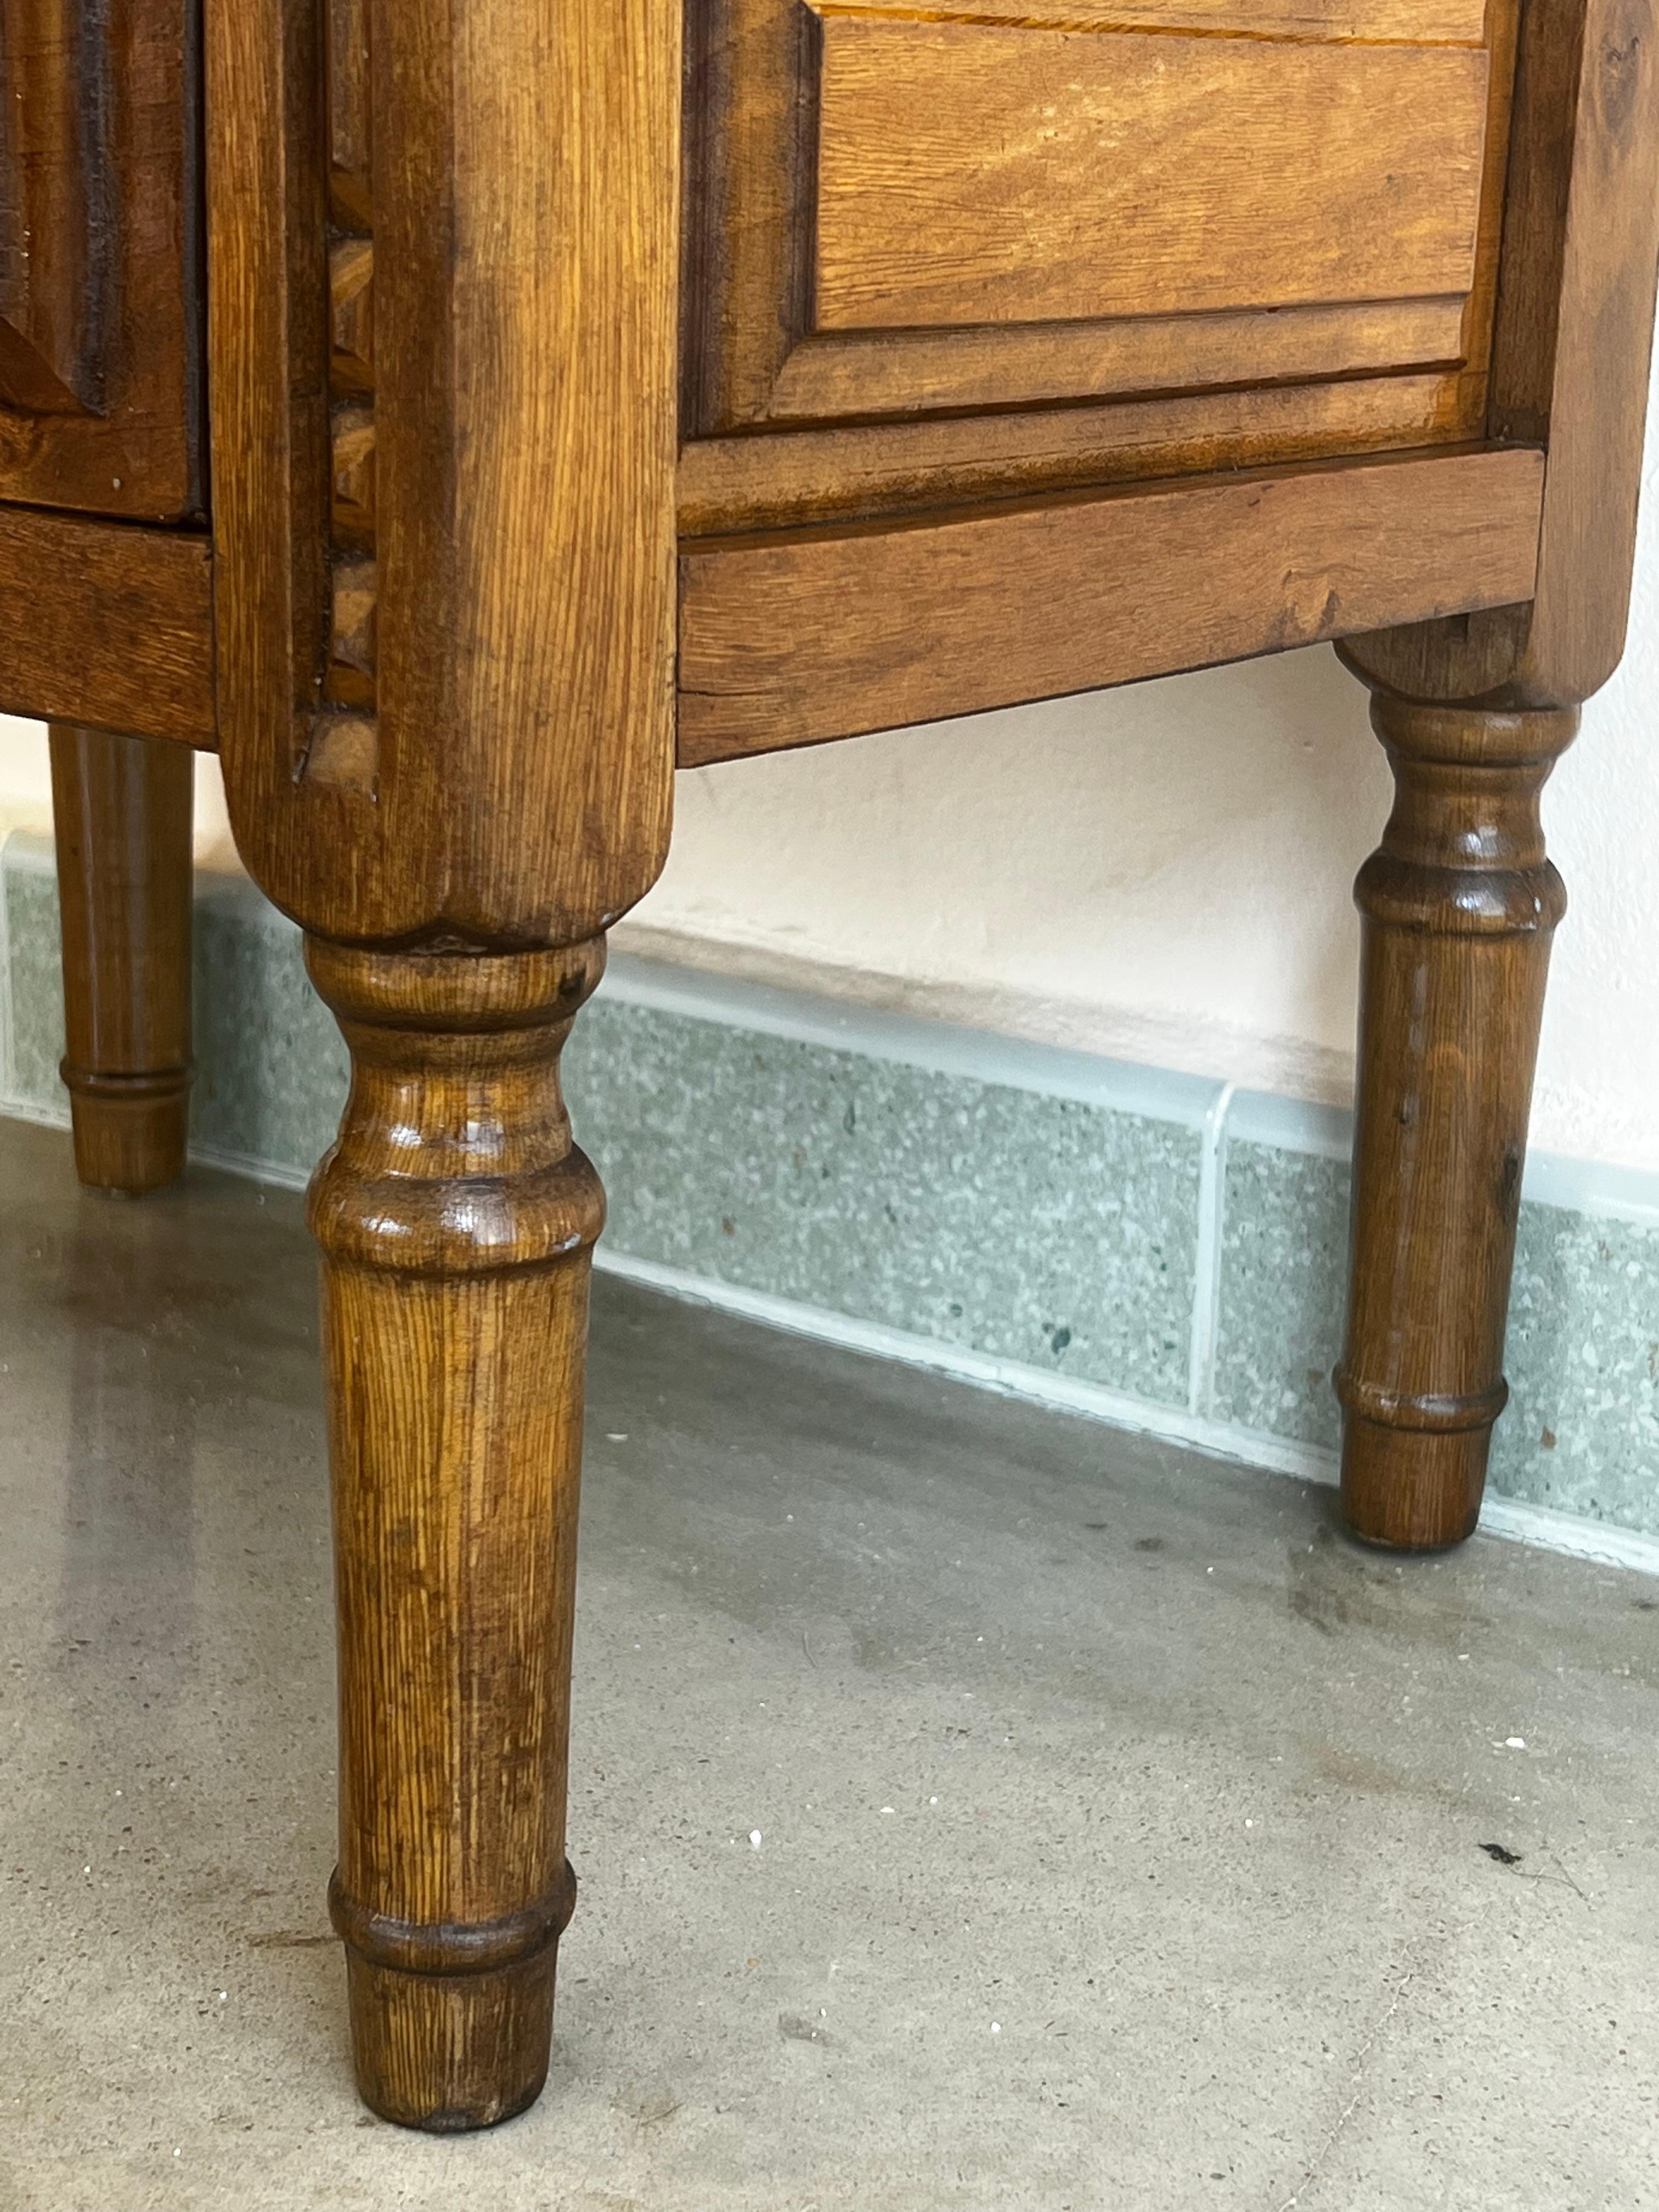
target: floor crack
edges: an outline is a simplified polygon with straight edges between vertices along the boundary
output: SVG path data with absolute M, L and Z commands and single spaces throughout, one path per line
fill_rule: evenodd
M 1353 2062 L 1352 2091 L 1292 2193 L 1278 2206 L 1277 2212 L 1297 2212 L 1309 2190 L 1316 2184 L 1329 2154 L 1344 2133 L 1361 2099 L 1366 2069 L 1370 2056 L 1394 2019 L 1418 1975 L 1415 1965 L 1407 1964 L 1397 1982 L 1385 2009 L 1372 2026 Z

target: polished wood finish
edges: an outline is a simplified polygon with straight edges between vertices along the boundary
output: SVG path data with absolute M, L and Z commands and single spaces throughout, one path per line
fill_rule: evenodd
M 324 119 L 330 150 L 328 204 L 331 225 L 326 259 L 329 487 L 327 577 L 329 614 L 318 705 L 305 754 L 306 773 L 317 781 L 374 791 L 379 761 L 378 686 L 379 570 L 377 562 L 378 446 L 375 394 L 370 24 L 365 9 L 334 7 L 326 16 L 324 55 Z
M 1376 376 L 1436 371 L 1429 422 L 1436 430 L 1446 418 L 1447 372 L 1456 370 L 1464 355 L 1464 303 L 1449 298 L 1281 308 L 1267 316 L 1255 310 L 1007 327 L 992 325 L 904 334 L 902 376 L 893 374 L 898 343 L 891 331 L 806 336 L 789 352 L 767 392 L 766 420 L 781 428 L 850 418 L 927 421 L 969 410 L 1018 410 L 1060 400 L 1133 399 L 1173 391 L 1192 405 L 1194 391 L 1228 392 L 1245 361 L 1252 380 L 1232 394 L 1242 398 L 1278 386 L 1304 386 L 1305 392 L 1283 395 L 1316 400 L 1329 379 L 1353 384 L 1361 404 L 1380 408 L 1389 394 L 1376 391 Z M 681 469 L 695 468 L 708 441 L 688 445 Z M 1010 411 L 1000 427 L 1006 434 L 1020 419 Z M 692 532 L 702 526 L 683 513 L 682 527 Z
M 1171 474 L 1218 465 L 1201 393 L 1242 393 L 1279 380 L 1311 390 L 1335 378 L 1370 380 L 1380 441 L 1401 446 L 1481 435 L 1506 156 L 1516 7 L 1177 4 L 994 6 L 887 0 L 854 11 L 786 0 L 695 0 L 689 11 L 683 421 L 689 441 L 795 424 L 888 421 L 902 469 L 906 431 L 944 410 L 993 410 L 954 426 L 960 458 L 994 460 L 1013 409 L 1180 390 L 1194 420 L 1190 454 L 1170 458 Z M 1109 419 L 1093 426 L 1103 477 L 1111 476 Z M 1431 401 L 1403 386 L 1411 372 L 1435 372 Z M 1291 406 L 1289 429 L 1309 435 L 1310 412 Z M 1334 422 L 1322 452 L 1352 451 Z M 854 450 L 847 475 L 868 473 Z
M 1018 410 L 990 418 L 976 414 L 701 440 L 684 448 L 678 477 L 680 526 L 685 540 L 805 523 L 860 520 L 954 507 L 975 515 L 990 501 L 1082 487 L 1193 476 L 1310 459 L 1340 449 L 1345 455 L 1431 444 L 1437 434 L 1444 379 L 1431 375 L 1360 380 Z
M 0 499 L 164 522 L 200 516 L 204 505 L 198 37 L 192 0 L 118 0 L 94 8 L 73 0 L 0 0 L 0 64 L 6 96 L 0 103 Z
M 675 0 L 561 0 L 459 13 L 445 0 L 331 7 L 325 41 L 301 0 L 252 0 L 213 12 L 209 42 L 216 586 L 222 749 L 232 822 L 252 872 L 307 931 L 310 971 L 351 1046 L 354 1082 L 339 1139 L 313 1185 L 312 1219 L 325 1255 L 325 1329 L 341 1620 L 342 1839 L 333 1912 L 348 1948 L 357 2079 L 376 2111 L 438 2130 L 490 2124 L 535 2096 L 547 2065 L 556 1940 L 572 1902 L 563 1849 L 565 1730 L 587 1258 L 603 1210 L 597 1179 L 572 1146 L 556 1079 L 558 1047 L 599 969 L 602 931 L 653 881 L 666 851 L 673 746 L 675 264 L 679 10 Z
M 341 1621 L 342 1838 L 332 1911 L 347 1948 L 358 2079 L 377 2111 L 440 2130 L 488 2124 L 533 2098 L 546 2067 L 556 1942 L 574 1899 L 564 1851 L 565 1739 L 586 1265 L 602 1204 L 559 1101 L 557 1056 L 613 923 L 653 883 L 666 854 L 674 754 L 700 763 L 1344 636 L 1395 764 L 1400 804 L 1362 882 L 1366 956 L 1345 1497 L 1356 1527 L 1390 1543 L 1451 1541 L 1468 1526 L 1495 1406 L 1522 1133 L 1555 884 L 1537 838 L 1537 787 L 1622 639 L 1659 223 L 1652 1 L 1496 0 L 208 0 L 199 116 L 190 0 L 0 0 L 0 706 L 222 750 L 234 834 L 257 880 L 307 931 L 310 967 L 351 1048 L 351 1101 L 311 1201 L 321 1248 Z M 76 877 L 92 969 L 129 976 L 162 879 L 155 830 L 189 757 L 107 750 L 100 836 L 119 852 Z M 197 456 L 197 123 L 203 135 L 210 470 Z M 124 1000 L 152 1059 L 167 1011 L 154 985 Z M 102 740 L 60 738 L 83 795 Z
M 62 937 L 66 1048 L 61 1074 L 70 1091 L 77 1174 L 90 1188 L 136 1194 L 170 1183 L 183 1172 L 185 1157 L 191 1063 L 192 757 L 181 746 L 57 723 L 49 732 Z
M 941 515 L 899 529 L 797 532 L 687 548 L 682 564 L 679 757 L 686 766 L 1137 678 L 1312 641 L 1389 620 L 1390 607 L 1507 603 L 1531 591 L 1542 466 L 1536 453 L 1510 450 L 1226 477 L 1101 496 L 1034 501 L 960 520 Z
M 209 543 L 201 536 L 96 523 L 0 506 L 0 711 L 81 723 L 211 749 L 216 741 L 211 575 Z
M 907 18 L 924 15 L 935 21 L 1030 25 L 1052 20 L 1085 30 L 1150 29 L 1271 39 L 1311 39 L 1366 44 L 1475 45 L 1481 40 L 1486 20 L 1485 0 L 1252 0 L 1247 13 L 1237 0 L 860 0 L 859 13 Z
M 488 946 L 557 945 L 591 937 L 643 893 L 666 854 L 673 740 L 675 229 L 678 9 L 662 0 L 619 13 L 595 0 L 495 9 L 465 33 L 444 0 L 332 13 L 326 68 L 308 9 L 283 0 L 213 10 L 208 43 L 214 508 L 221 739 L 231 815 L 248 866 L 275 901 L 319 934 L 387 942 L 447 936 Z M 373 404 L 330 396 L 329 256 L 343 212 L 373 240 Z M 324 687 L 340 635 L 337 568 L 374 551 L 373 715 L 353 699 L 343 733 Z M 579 92 L 597 73 L 607 84 L 603 102 Z
M 389 2119 L 440 2131 L 489 2124 L 520 2110 L 539 2092 L 547 2065 L 557 1941 L 574 1898 L 563 1846 L 568 1715 L 589 1254 L 604 1218 L 598 1176 L 572 1143 L 556 1070 L 571 1020 L 603 970 L 603 944 L 498 957 L 349 950 L 311 939 L 307 966 L 352 1051 L 352 1085 L 338 1139 L 312 1184 L 309 1218 L 323 1252 L 323 1321 L 333 1462 L 341 1729 L 340 1854 L 331 1908 L 347 1948 L 358 2077 L 366 2100 Z
M 1487 90 L 1487 54 L 1477 47 L 1322 44 L 1297 40 L 1048 29 L 827 13 L 817 18 L 817 193 L 810 274 L 814 329 L 827 331 L 1099 319 L 1465 295 L 1473 288 Z
M 1538 801 L 1544 781 L 1577 729 L 1577 712 L 1513 712 L 1415 705 L 1382 695 L 1373 702 L 1373 722 L 1389 755 L 1398 796 L 1380 847 L 1361 870 L 1355 891 L 1364 924 L 1347 1353 L 1336 1377 L 1346 1421 L 1341 1501 L 1350 1524 L 1374 1542 L 1434 1549 L 1468 1536 L 1478 1520 L 1492 1425 L 1504 1407 L 1503 1351 L 1534 1068 L 1552 933 L 1566 905 L 1561 879 L 1545 855 Z
M 1529 14 L 1523 35 L 1492 381 L 1493 431 L 1547 442 L 1536 590 L 1513 607 L 1347 641 L 1343 655 L 1376 693 L 1374 718 L 1394 760 L 1401 799 L 1380 854 L 1362 871 L 1356 895 L 1366 916 L 1353 1226 L 1354 1280 L 1343 1364 L 1345 1512 L 1357 1534 L 1392 1545 L 1432 1547 L 1466 1535 L 1478 1513 L 1490 1425 L 1502 1404 L 1501 1355 L 1529 1095 L 1549 939 L 1564 894 L 1544 860 L 1534 816 L 1537 787 L 1622 650 L 1628 605 L 1659 245 L 1659 64 L 1647 0 L 1577 0 Z
M 1650 0 L 1570 0 L 1570 4 L 1532 10 L 1521 56 L 1491 411 L 1493 434 L 1548 444 L 1536 592 L 1525 604 L 1454 625 L 1431 624 L 1352 641 L 1350 656 L 1358 673 L 1405 696 L 1551 708 L 1583 703 L 1612 673 L 1624 648 L 1647 402 L 1659 228 L 1659 65 Z

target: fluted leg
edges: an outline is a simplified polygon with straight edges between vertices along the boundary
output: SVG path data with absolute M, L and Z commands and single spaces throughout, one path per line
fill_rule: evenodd
M 1531 1091 L 1552 933 L 1566 905 L 1563 884 L 1545 855 L 1538 806 L 1542 784 L 1577 731 L 1577 711 L 1506 712 L 1413 704 L 1378 692 L 1371 715 L 1394 768 L 1397 798 L 1380 848 L 1363 866 L 1355 886 L 1364 934 L 1349 1317 L 1338 1389 L 1344 1410 L 1342 1510 L 1357 1534 L 1386 1545 L 1423 1550 L 1455 1543 L 1472 1533 L 1479 1514 L 1492 1425 L 1505 1403 L 1503 1352 Z
M 193 755 L 183 745 L 54 724 L 50 739 L 62 927 L 66 1048 L 61 1073 L 70 1094 L 76 1166 L 82 1182 L 93 1188 L 137 1194 L 174 1181 L 183 1170 L 186 1149 L 191 1043 L 191 959 Z
M 309 939 L 307 965 L 350 1046 L 354 1078 L 338 1139 L 313 1181 L 309 1218 L 320 1245 L 334 1494 L 341 1732 L 340 1856 L 330 1901 L 347 1950 L 358 2085 L 371 2107 L 402 2124 L 445 2131 L 489 2125 L 534 2100 L 548 2066 L 556 1946 L 575 1895 L 564 1849 L 568 1711 L 589 1258 L 604 1216 L 599 1178 L 572 1141 L 558 1085 L 558 1056 L 574 1016 L 603 970 L 603 942 L 509 957 L 375 953 Z

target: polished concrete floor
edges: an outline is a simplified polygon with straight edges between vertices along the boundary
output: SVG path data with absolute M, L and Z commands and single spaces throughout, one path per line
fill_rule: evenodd
M 488 2137 L 424 2140 L 370 2120 L 354 2100 L 343 2043 L 342 1969 L 325 1924 L 333 1760 L 325 1479 L 308 1253 L 296 1200 L 210 1175 L 142 1206 L 80 1197 L 61 1135 L 0 1126 L 0 2203 L 9 2212 L 144 2212 L 144 2208 L 489 2207 L 492 2212 L 933 2212 L 933 2208 L 1384 2212 L 1659 2206 L 1659 1583 L 1480 1540 L 1453 1559 L 1396 1565 L 1334 1534 L 1326 1496 L 603 1283 L 596 1304 L 569 1827 L 582 1898 L 563 1950 L 555 2067 L 539 2107 Z

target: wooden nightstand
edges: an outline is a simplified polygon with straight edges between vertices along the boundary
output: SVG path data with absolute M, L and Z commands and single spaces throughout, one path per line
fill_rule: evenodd
M 437 2130 L 483 2125 L 532 2100 L 546 2068 L 556 1943 L 574 1897 L 564 1853 L 565 1749 L 587 1265 L 604 1201 L 560 1103 L 559 1048 L 603 966 L 605 932 L 653 883 L 667 850 L 672 769 L 1334 639 L 1371 691 L 1399 800 L 1357 888 L 1366 927 L 1343 1497 L 1357 1531 L 1403 1547 L 1453 1543 L 1474 1526 L 1494 1421 L 1533 1061 L 1559 881 L 1542 852 L 1537 793 L 1622 648 L 1659 237 L 1659 95 L 1650 0 L 214 0 L 0 1 L 0 705 L 53 721 L 73 1094 L 83 1177 L 137 1190 L 178 1172 L 188 1080 L 189 746 L 218 748 L 247 866 L 308 934 L 310 971 L 349 1042 L 356 1076 L 339 1140 L 316 1176 L 336 1500 L 343 1759 L 335 1922 L 347 1944 L 362 2090 L 388 2117 Z

